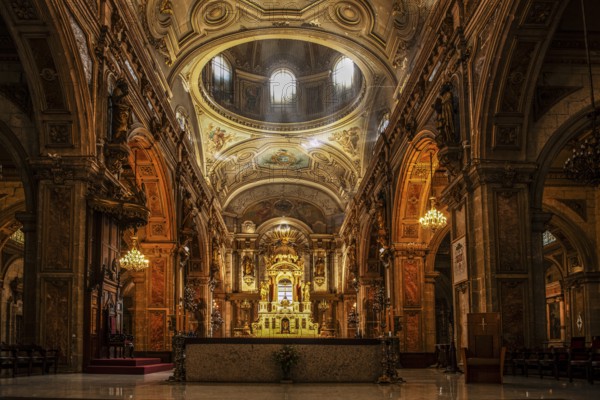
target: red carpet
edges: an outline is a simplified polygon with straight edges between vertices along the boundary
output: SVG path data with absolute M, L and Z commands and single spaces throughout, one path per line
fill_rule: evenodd
M 85 371 L 86 373 L 97 374 L 115 374 L 142 375 L 156 372 L 167 371 L 173 369 L 173 364 L 169 363 L 162 363 L 159 358 L 136 358 L 130 359 L 115 358 L 111 359 L 93 359 Z

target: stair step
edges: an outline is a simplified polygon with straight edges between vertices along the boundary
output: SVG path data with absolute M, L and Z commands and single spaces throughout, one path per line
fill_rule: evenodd
M 95 374 L 103 374 L 142 375 L 171 370 L 173 369 L 173 363 L 159 363 L 157 364 L 134 366 L 94 365 L 87 366 L 86 373 Z
M 156 364 L 160 364 L 162 359 L 158 358 L 125 358 L 127 359 L 119 358 L 114 358 L 108 359 L 102 358 L 104 359 L 92 359 L 89 365 L 96 366 L 140 366 Z

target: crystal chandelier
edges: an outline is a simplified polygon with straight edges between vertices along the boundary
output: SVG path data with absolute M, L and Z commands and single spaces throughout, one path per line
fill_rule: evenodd
M 436 202 L 435 196 L 431 195 L 430 199 L 431 207 L 424 216 L 419 219 L 420 225 L 425 229 L 430 229 L 433 233 L 438 229 L 442 228 L 447 225 L 447 220 L 443 213 L 439 211 L 435 208 Z M 430 163 L 431 191 L 433 194 L 433 156 L 430 152 Z
M 600 113 L 600 109 L 596 107 L 594 92 L 592 70 L 588 40 L 588 33 L 585 15 L 584 1 L 581 0 L 581 5 L 584 35 L 584 40 L 587 62 L 591 104 L 593 111 L 587 115 L 591 120 L 591 125 L 592 133 L 586 138 L 578 142 L 573 149 L 572 155 L 566 160 L 563 168 L 566 175 L 569 179 L 581 182 L 582 184 L 594 186 L 600 184 L 600 134 L 597 124 L 597 118 Z
M 145 269 L 149 266 L 149 262 L 142 253 L 138 250 L 137 236 L 131 236 L 132 242 L 132 247 L 119 261 L 121 267 L 127 270 L 137 271 L 141 271 Z

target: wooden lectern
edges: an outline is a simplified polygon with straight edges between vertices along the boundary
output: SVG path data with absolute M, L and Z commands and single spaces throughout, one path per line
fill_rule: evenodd
M 465 383 L 502 383 L 505 353 L 506 349 L 502 347 L 500 319 L 500 313 L 469 313 L 467 316 L 468 347 L 462 347 L 462 354 L 464 365 Z

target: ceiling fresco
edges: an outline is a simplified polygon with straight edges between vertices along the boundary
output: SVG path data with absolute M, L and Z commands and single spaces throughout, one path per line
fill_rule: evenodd
M 279 216 L 287 206 L 290 214 L 310 225 L 323 218 L 329 226 L 334 215 L 339 215 L 355 192 L 370 161 L 383 115 L 388 115 L 411 68 L 411 57 L 418 49 L 419 23 L 423 22 L 435 0 L 412 1 L 408 0 L 341 1 L 325 0 L 274 2 L 248 0 L 209 2 L 198 0 L 138 0 L 139 8 L 145 13 L 146 33 L 155 49 L 165 60 L 164 70 L 167 81 L 173 83 L 180 79 L 189 90 L 198 126 L 194 130 L 201 149 L 197 158 L 224 209 L 240 218 L 263 220 L 265 216 Z M 269 78 L 276 68 L 289 68 L 297 77 L 297 104 L 276 118 L 272 116 L 274 107 Z M 345 56 L 353 62 L 356 79 L 349 96 L 342 94 L 332 97 L 327 82 L 333 81 L 335 62 Z M 214 73 L 212 61 L 218 54 L 227 60 L 231 68 L 232 86 L 214 98 Z M 282 186 L 285 190 L 285 202 L 276 203 Z
M 324 224 L 327 220 L 320 209 L 316 206 L 307 202 L 295 199 L 289 199 L 285 197 L 266 200 L 255 203 L 246 210 L 242 216 L 242 221 L 251 221 L 258 226 L 267 221 L 274 218 L 294 218 L 304 222 L 314 230 L 318 230 L 316 223 L 320 222 Z

